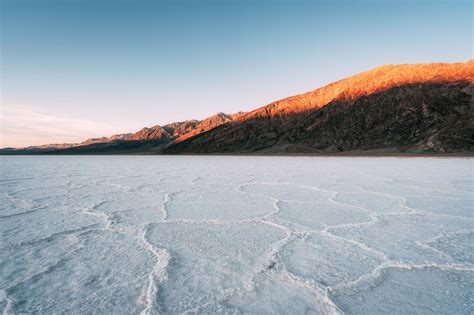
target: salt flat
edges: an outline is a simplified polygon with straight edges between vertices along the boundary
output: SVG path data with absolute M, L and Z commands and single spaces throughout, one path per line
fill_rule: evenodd
M 1 175 L 0 184 L 0 310 L 3 314 L 28 313 L 162 313 L 166 314 L 219 313 L 240 314 L 383 314 L 406 313 L 429 314 L 474 314 L 474 160 L 467 158 L 255 157 L 167 156 L 16 156 L 0 158 Z

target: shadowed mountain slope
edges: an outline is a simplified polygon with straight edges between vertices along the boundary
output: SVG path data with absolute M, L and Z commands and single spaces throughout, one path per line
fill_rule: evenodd
M 385 65 L 330 84 L 316 90 L 279 100 L 249 112 L 241 112 L 231 115 L 219 113 L 203 120 L 192 120 L 145 128 L 133 134 L 124 134 L 107 137 L 90 139 L 78 144 L 47 145 L 16 150 L 6 149 L 0 152 L 6 154 L 36 153 L 73 154 L 140 153 L 188 154 L 249 153 L 275 154 L 282 153 L 327 153 L 376 151 L 383 153 L 470 153 L 474 151 L 473 103 L 474 61 L 464 63 L 446 63 Z
M 238 119 L 166 148 L 163 153 L 250 153 L 254 152 L 267 153 L 339 152 L 375 150 L 396 152 L 433 153 L 468 152 L 473 151 L 473 130 L 472 103 L 474 72 L 474 61 L 466 63 L 444 64 L 386 65 L 336 82 L 316 90 L 277 101 L 242 115 Z
M 335 100 L 320 109 L 284 115 L 268 116 L 259 116 L 223 125 L 167 148 L 164 153 L 249 153 L 253 152 L 270 153 L 299 153 L 322 152 L 332 153 L 339 152 L 377 150 L 396 152 L 433 153 L 467 152 L 473 151 L 473 120 L 471 106 L 473 88 L 469 83 L 426 83 L 400 86 L 352 100 Z
M 161 149 L 169 145 L 174 141 L 179 141 L 182 139 L 186 139 L 201 132 L 209 130 L 219 125 L 230 121 L 234 119 L 235 115 L 229 115 L 222 113 L 218 113 L 203 120 L 192 120 L 180 122 L 176 122 L 162 126 L 145 127 L 134 133 L 112 135 L 111 137 L 91 138 L 79 143 L 51 144 L 36 146 L 32 146 L 20 149 L 10 148 L 0 149 L 0 154 L 125 154 L 129 153 L 134 154 L 150 154 L 159 153 Z

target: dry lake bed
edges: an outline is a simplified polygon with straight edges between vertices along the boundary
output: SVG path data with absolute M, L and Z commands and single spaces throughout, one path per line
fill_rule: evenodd
M 323 157 L 137 156 L 0 156 L 0 311 L 4 314 L 31 313 L 56 313 L 269 314 L 474 314 L 474 160 L 470 158 Z

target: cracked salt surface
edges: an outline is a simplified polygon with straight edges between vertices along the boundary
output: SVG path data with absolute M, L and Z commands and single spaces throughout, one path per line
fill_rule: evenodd
M 372 314 L 416 313 L 421 314 L 474 314 L 474 308 L 474 160 L 457 158 L 349 158 L 287 157 L 97 156 L 19 156 L 0 158 L 0 311 L 4 314 L 28 313 L 227 314 Z

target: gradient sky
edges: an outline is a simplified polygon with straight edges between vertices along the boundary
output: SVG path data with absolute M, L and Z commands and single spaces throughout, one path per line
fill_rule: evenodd
M 136 131 L 142 127 L 195 118 L 200 119 L 220 111 L 229 113 L 257 108 L 274 100 L 310 90 L 355 73 L 386 63 L 450 62 L 466 61 L 472 57 L 472 1 L 387 1 L 256 1 L 225 1 L 65 0 L 1 0 L 1 130 L 0 147 L 63 142 L 77 142 L 89 137 Z

